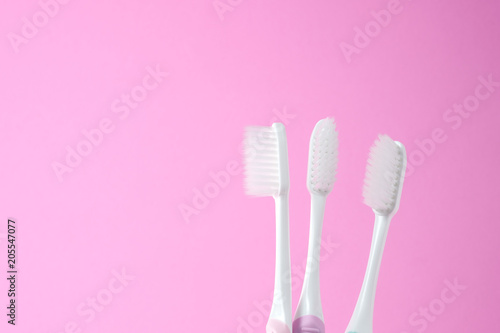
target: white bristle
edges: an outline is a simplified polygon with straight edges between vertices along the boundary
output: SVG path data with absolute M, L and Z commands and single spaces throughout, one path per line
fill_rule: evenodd
M 319 121 L 316 125 L 311 136 L 308 169 L 308 189 L 313 192 L 321 194 L 328 194 L 332 190 L 336 174 L 338 159 L 338 135 L 336 129 L 335 123 L 333 118 L 327 118 Z
M 395 208 L 400 190 L 402 174 L 404 171 L 404 153 L 401 147 L 387 135 L 380 135 L 371 148 L 366 171 L 363 191 L 364 203 L 381 214 L 390 214 Z
M 248 195 L 261 196 L 273 196 L 277 194 L 279 190 L 279 147 L 278 136 L 275 128 L 271 127 L 260 127 L 255 126 L 251 127 L 247 127 L 245 133 L 244 147 L 245 177 L 245 190 Z

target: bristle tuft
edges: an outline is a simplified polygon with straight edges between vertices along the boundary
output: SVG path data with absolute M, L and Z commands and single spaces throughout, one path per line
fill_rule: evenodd
M 404 165 L 404 158 L 402 149 L 388 135 L 380 135 L 371 148 L 366 171 L 363 191 L 364 203 L 373 209 L 383 214 L 389 214 L 394 210 L 398 197 L 400 182 Z
M 338 135 L 336 129 L 335 123 L 333 118 L 327 118 L 321 120 L 316 124 L 311 137 L 308 168 L 308 189 L 312 192 L 322 194 L 327 194 L 331 192 L 335 181 L 338 159 Z
M 279 148 L 276 130 L 272 127 L 261 127 L 254 126 L 246 128 L 245 133 L 244 147 L 245 181 L 245 190 L 248 195 L 259 196 L 272 196 L 277 194 L 279 190 Z

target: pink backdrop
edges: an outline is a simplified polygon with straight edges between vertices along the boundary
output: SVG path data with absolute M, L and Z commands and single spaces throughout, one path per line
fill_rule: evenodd
M 500 184 L 498 148 L 500 112 L 500 7 L 497 1 L 418 0 L 342 1 L 247 1 L 243 0 L 171 1 L 147 0 L 107 1 L 27 0 L 4 3 L 0 12 L 0 91 L 0 152 L 3 160 L 0 175 L 1 332 L 205 332 L 242 333 L 263 332 L 273 285 L 274 263 L 274 221 L 272 200 L 247 198 L 242 188 L 240 145 L 244 127 L 282 121 L 287 126 L 291 177 L 291 236 L 295 310 L 303 275 L 301 267 L 306 256 L 310 198 L 305 186 L 309 137 L 316 120 L 333 115 L 338 125 L 340 146 L 338 180 L 328 202 L 323 233 L 324 242 L 321 271 L 323 302 L 327 332 L 344 332 L 357 299 L 367 259 L 373 223 L 372 211 L 362 203 L 361 192 L 368 149 L 378 133 L 385 133 L 406 144 L 410 163 L 400 208 L 389 233 L 378 286 L 374 324 L 376 332 L 499 332 L 499 214 Z M 17 221 L 17 326 L 7 325 L 7 218 Z

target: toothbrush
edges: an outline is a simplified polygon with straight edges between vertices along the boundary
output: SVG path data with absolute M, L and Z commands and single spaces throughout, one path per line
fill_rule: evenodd
M 289 189 L 290 185 L 286 134 L 284 125 L 280 123 L 275 123 L 270 127 L 250 127 L 246 129 L 244 149 L 245 153 L 245 188 L 247 194 L 257 196 L 272 196 L 275 200 L 276 238 L 275 284 L 273 302 L 266 328 L 266 333 L 290 333 L 292 316 L 291 291 L 291 273 L 289 234 Z
M 373 209 L 375 216 L 375 221 L 371 249 L 363 283 L 355 309 L 345 333 L 373 333 L 373 314 L 376 288 L 384 247 L 388 232 L 391 219 L 396 213 L 399 207 L 406 166 L 406 154 L 404 146 L 399 142 L 392 140 L 388 135 L 380 135 L 371 148 L 366 171 L 363 191 L 364 203 Z
M 336 173 L 338 156 L 338 137 L 333 118 L 326 118 L 317 123 L 311 136 L 310 142 L 307 181 L 307 187 L 311 196 L 311 210 L 308 252 L 306 270 L 301 294 L 293 325 L 293 333 L 325 333 L 325 328 L 320 293 L 319 263 L 322 227 L 327 195 L 332 191 Z

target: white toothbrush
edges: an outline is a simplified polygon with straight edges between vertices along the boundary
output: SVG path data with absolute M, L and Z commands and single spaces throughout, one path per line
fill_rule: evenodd
M 292 316 L 291 293 L 291 270 L 289 236 L 289 205 L 288 201 L 290 185 L 286 134 L 284 125 L 280 123 L 275 123 L 270 127 L 247 127 L 245 137 L 245 186 L 247 194 L 257 196 L 274 196 L 276 208 L 275 212 L 276 218 L 276 251 L 274 296 L 269 318 L 266 328 L 266 333 L 290 333 Z
M 388 135 L 380 135 L 371 148 L 367 166 L 363 191 L 364 202 L 373 209 L 375 216 L 375 222 L 371 248 L 368 262 L 363 283 L 355 309 L 345 333 L 373 333 L 373 315 L 376 287 L 385 243 L 391 219 L 398 210 L 401 196 L 406 166 L 406 154 L 404 146 L 399 142 L 392 140 Z
M 308 252 L 306 270 L 301 294 L 293 325 L 293 333 L 325 333 L 325 328 L 320 293 L 320 286 L 319 263 L 322 227 L 327 195 L 332 191 L 336 173 L 338 156 L 338 137 L 333 118 L 326 118 L 317 123 L 311 136 L 310 142 L 307 181 L 307 187 L 311 195 L 311 210 Z

